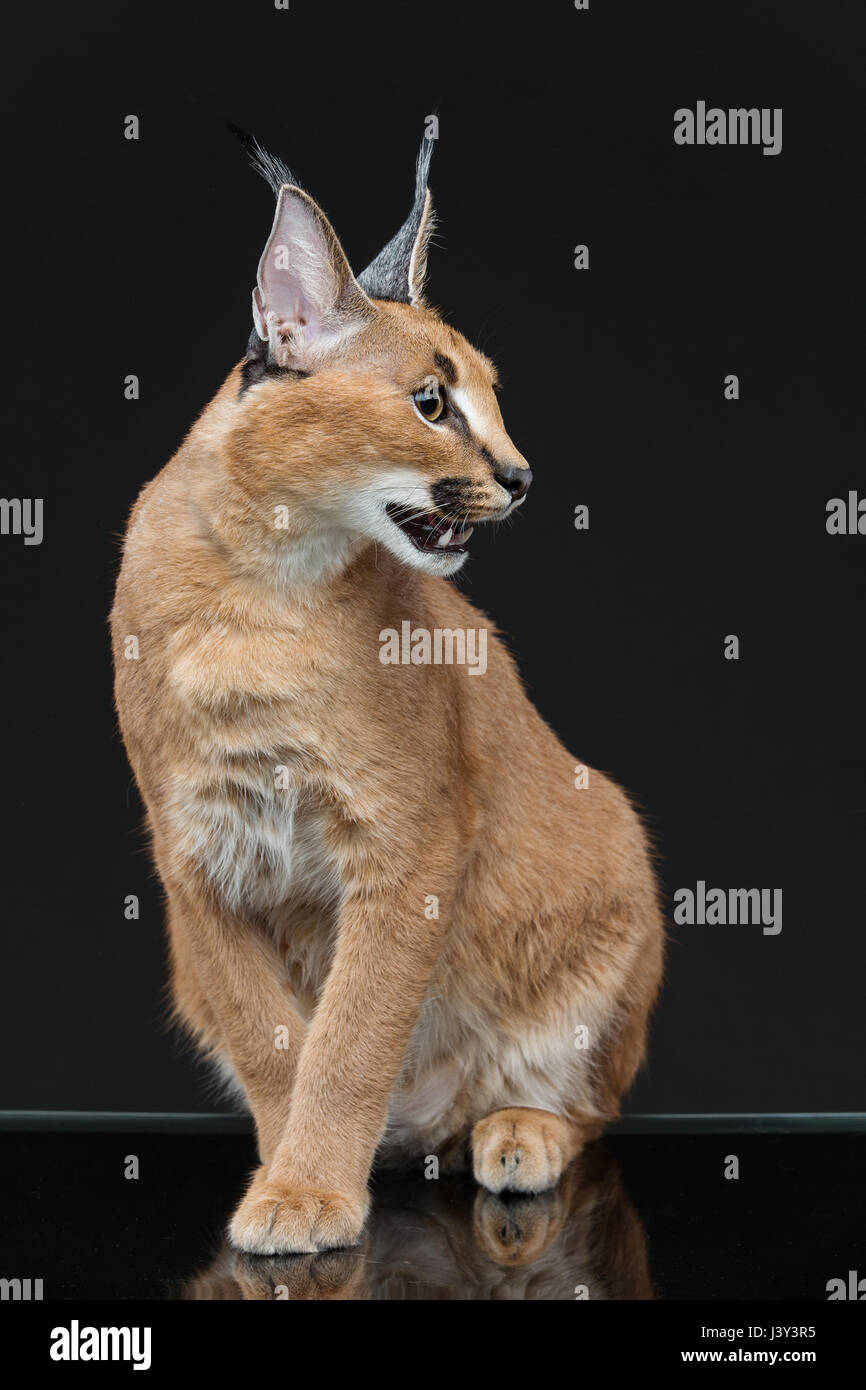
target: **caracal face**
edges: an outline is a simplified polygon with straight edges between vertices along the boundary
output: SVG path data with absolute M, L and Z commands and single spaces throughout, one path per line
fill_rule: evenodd
M 273 228 L 261 259 L 253 299 L 254 329 L 244 369 L 238 456 L 247 470 L 258 465 L 281 487 L 289 505 L 310 530 L 375 541 L 405 563 L 433 575 L 450 576 L 463 565 L 474 525 L 504 519 L 524 500 L 531 480 L 530 469 L 505 429 L 496 394 L 498 384 L 494 365 L 423 302 L 422 288 L 432 216 L 425 175 L 430 152 L 421 148 L 415 206 L 398 238 L 409 228 L 411 248 L 395 298 L 377 292 L 395 292 L 388 280 L 388 247 L 357 280 L 332 228 L 316 203 L 292 182 L 287 170 L 265 170 L 278 190 Z M 298 466 L 297 440 L 307 431 L 310 439 L 310 467 Z M 292 438 L 294 465 L 279 472 Z

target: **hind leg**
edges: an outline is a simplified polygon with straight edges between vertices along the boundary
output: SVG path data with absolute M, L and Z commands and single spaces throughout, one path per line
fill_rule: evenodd
M 477 1181 L 490 1192 L 543 1192 L 556 1186 L 563 1171 L 585 1144 L 600 1136 L 606 1124 L 618 1116 L 621 1099 L 629 1088 L 644 1055 L 649 1014 L 658 989 L 663 953 L 662 925 L 651 884 L 647 896 L 628 912 L 604 919 L 606 937 L 618 943 L 620 963 L 614 971 L 608 963 L 610 949 L 596 960 L 600 949 L 599 924 L 579 937 L 582 954 L 569 961 L 572 984 L 570 1016 L 574 1021 L 591 1020 L 589 1052 L 582 1052 L 562 1037 L 554 1049 L 523 1047 L 532 1064 L 529 1074 L 512 1078 L 517 1094 L 532 1098 L 532 1072 L 557 1076 L 556 1090 L 545 1087 L 547 1101 L 563 1108 L 565 1116 L 542 1108 L 512 1107 L 497 1109 L 477 1123 L 472 1132 L 473 1169 Z
M 556 1186 L 563 1171 L 591 1136 L 585 1126 L 542 1109 L 515 1107 L 495 1111 L 477 1123 L 472 1132 L 473 1172 L 478 1183 L 493 1194 L 505 1191 L 535 1193 L 546 1191 Z

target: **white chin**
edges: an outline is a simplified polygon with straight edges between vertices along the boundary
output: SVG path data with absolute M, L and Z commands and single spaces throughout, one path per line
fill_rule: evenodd
M 399 560 L 422 572 L 441 577 L 448 577 L 458 572 L 468 557 L 468 551 L 421 550 L 383 513 L 379 513 L 374 519 L 368 518 L 367 534 L 375 541 L 381 544 Z
M 467 550 L 454 552 L 421 550 L 396 527 L 389 523 L 392 534 L 386 533 L 378 537 L 396 558 L 421 571 L 435 576 L 448 577 L 458 572 L 468 557 Z

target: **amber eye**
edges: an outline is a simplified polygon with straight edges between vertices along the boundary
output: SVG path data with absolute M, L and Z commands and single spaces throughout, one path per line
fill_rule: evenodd
M 427 421 L 437 421 L 442 414 L 445 407 L 444 391 L 436 378 L 431 377 L 427 379 L 419 390 L 414 393 L 413 398 L 416 407 Z

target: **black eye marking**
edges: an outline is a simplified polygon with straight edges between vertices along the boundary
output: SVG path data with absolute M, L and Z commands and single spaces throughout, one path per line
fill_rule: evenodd
M 458 377 L 457 369 L 452 359 L 438 351 L 434 353 L 434 364 L 442 379 L 449 385 L 455 385 Z

